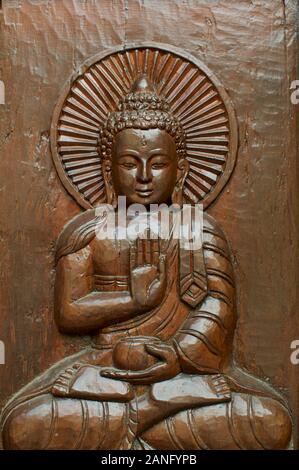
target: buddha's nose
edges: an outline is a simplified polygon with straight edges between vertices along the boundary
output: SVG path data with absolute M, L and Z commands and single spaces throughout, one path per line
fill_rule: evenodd
M 140 166 L 139 171 L 137 176 L 140 182 L 145 183 L 149 182 L 151 180 L 151 176 L 149 167 L 145 163 Z

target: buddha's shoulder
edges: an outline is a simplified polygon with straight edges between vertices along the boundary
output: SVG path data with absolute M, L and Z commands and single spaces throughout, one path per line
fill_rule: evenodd
M 206 212 L 198 212 L 196 206 L 192 206 L 191 211 L 191 215 L 193 219 L 194 220 L 198 220 L 198 217 L 202 218 L 202 227 L 204 232 L 209 232 L 213 233 L 213 234 L 225 239 L 225 236 L 223 231 L 218 221 L 212 216 Z
M 204 213 L 203 216 L 203 230 L 207 232 L 211 232 L 216 235 L 220 236 L 220 237 L 225 239 L 225 236 L 223 231 L 220 225 L 216 220 L 215 218 L 210 215 L 206 213 Z
M 63 229 L 59 236 L 57 240 L 56 247 L 56 261 L 58 261 L 61 257 L 75 252 L 86 246 L 93 239 L 95 235 L 96 219 L 95 209 L 89 209 L 77 215 L 68 222 Z

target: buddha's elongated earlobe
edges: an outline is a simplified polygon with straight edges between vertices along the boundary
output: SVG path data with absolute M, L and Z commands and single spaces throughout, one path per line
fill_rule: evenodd
M 184 158 L 185 159 L 181 159 L 178 163 L 177 176 L 177 181 L 172 194 L 172 203 L 181 206 L 183 205 L 183 189 L 185 181 L 186 178 L 189 170 L 189 165 L 188 161 Z
M 103 165 L 103 177 L 105 185 L 106 195 L 107 199 L 107 203 L 111 205 L 114 209 L 117 208 L 117 198 L 112 181 L 111 170 L 111 161 L 109 160 L 104 160 Z

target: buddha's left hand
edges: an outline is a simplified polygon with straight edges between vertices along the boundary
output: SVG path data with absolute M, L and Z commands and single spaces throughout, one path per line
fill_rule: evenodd
M 179 374 L 180 370 L 180 367 L 175 349 L 170 345 L 161 341 L 160 343 L 150 344 L 150 343 L 145 346 L 146 349 L 149 354 L 154 356 L 160 360 L 152 366 L 141 371 L 122 370 L 114 368 L 108 368 L 102 369 L 101 374 L 102 376 L 120 380 L 127 381 L 133 384 L 140 385 L 152 384 L 153 383 L 169 379 Z

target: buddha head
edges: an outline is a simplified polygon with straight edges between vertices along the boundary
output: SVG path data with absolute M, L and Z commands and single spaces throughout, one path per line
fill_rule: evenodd
M 166 101 L 158 95 L 155 89 L 146 76 L 138 77 L 129 93 L 119 103 L 117 111 L 111 112 L 100 133 L 99 150 L 102 160 L 103 175 L 105 183 L 107 196 L 107 202 L 116 207 L 117 196 L 126 196 L 127 204 L 139 203 L 147 206 L 151 204 L 171 203 L 182 204 L 183 200 L 183 186 L 189 167 L 186 155 L 185 133 L 178 119 L 172 114 Z

